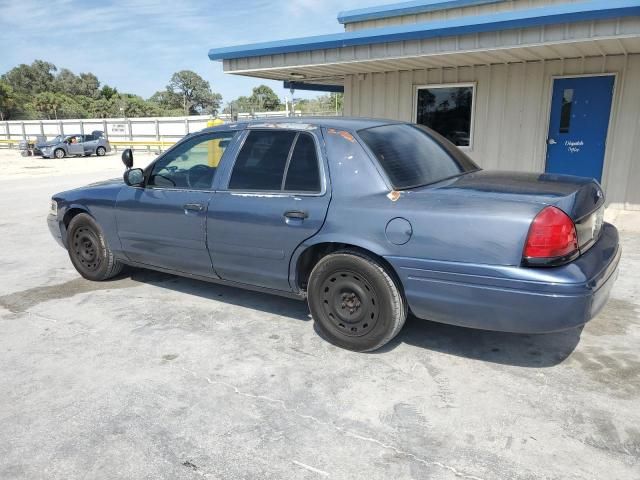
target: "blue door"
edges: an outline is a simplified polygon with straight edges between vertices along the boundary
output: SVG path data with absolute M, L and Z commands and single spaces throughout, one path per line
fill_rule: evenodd
M 601 182 L 614 82 L 614 76 L 600 76 L 554 79 L 547 146 L 546 172 L 551 173 L 575 175 L 594 178 Z
M 188 137 L 166 152 L 148 167 L 147 178 L 144 187 L 124 186 L 118 194 L 115 211 L 119 238 L 123 249 L 129 260 L 139 263 L 202 276 L 216 277 L 206 245 L 206 225 L 207 209 L 214 194 L 213 185 L 219 162 L 235 135 L 235 130 L 198 134 Z
M 289 279 L 290 260 L 294 251 L 302 242 L 316 233 L 324 223 L 330 199 L 330 190 L 323 174 L 326 169 L 320 146 L 322 140 L 318 131 L 307 132 L 303 131 L 270 129 L 253 129 L 248 132 L 234 163 L 226 188 L 216 192 L 209 204 L 207 215 L 207 244 L 216 273 L 225 280 L 285 291 L 291 290 Z

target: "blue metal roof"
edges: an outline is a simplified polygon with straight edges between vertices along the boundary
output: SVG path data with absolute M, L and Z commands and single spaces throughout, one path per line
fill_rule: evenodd
M 299 52 L 322 49 L 441 37 L 529 27 L 571 22 L 587 21 L 640 15 L 640 0 L 591 0 L 578 3 L 558 4 L 535 8 L 500 12 L 493 14 L 461 17 L 453 19 L 433 21 L 416 24 L 408 24 L 333 34 L 218 48 L 214 48 L 209 51 L 209 59 L 220 60 Z
M 416 14 L 435 11 L 468 6 L 502 2 L 503 0 L 414 0 L 410 1 L 373 7 L 349 10 L 340 12 L 337 18 L 339 22 L 343 24 L 361 21 L 372 20 L 397 16 Z

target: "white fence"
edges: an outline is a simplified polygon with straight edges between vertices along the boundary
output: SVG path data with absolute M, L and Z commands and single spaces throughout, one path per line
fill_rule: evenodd
M 4 121 L 0 122 L 0 146 L 12 147 L 17 144 L 6 140 L 21 140 L 34 139 L 39 136 L 44 136 L 48 138 L 61 134 L 87 134 L 97 130 L 102 131 L 109 140 L 115 142 L 124 142 L 128 141 L 141 142 L 148 141 L 173 143 L 187 134 L 205 128 L 211 117 L 207 116 L 187 116 L 185 117 L 155 117 L 133 118 L 87 119 L 42 120 Z M 239 114 L 237 119 L 285 117 L 287 112 L 261 112 L 254 115 L 248 114 Z M 231 120 L 227 114 L 218 116 L 225 121 Z

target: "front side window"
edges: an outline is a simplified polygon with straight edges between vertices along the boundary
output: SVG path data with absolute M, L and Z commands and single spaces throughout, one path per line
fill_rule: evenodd
M 361 130 L 357 133 L 372 152 L 387 175 L 395 190 L 399 190 L 431 184 L 464 173 L 477 170 L 477 165 L 461 151 L 454 147 L 439 135 L 430 133 L 422 127 L 409 124 L 392 124 Z
M 168 152 L 154 164 L 146 185 L 154 187 L 203 190 L 211 189 L 216 171 L 223 154 L 236 132 L 231 131 L 212 134 L 202 135 L 189 139 Z
M 462 85 L 460 86 L 450 86 L 420 87 L 417 91 L 416 123 L 429 127 L 449 140 L 457 146 L 466 147 L 471 145 L 472 108 L 474 89 L 472 85 Z
M 228 188 L 232 190 L 263 191 L 279 191 L 313 193 L 319 193 L 321 189 L 321 180 L 316 145 L 312 135 L 302 132 L 282 130 L 274 130 L 264 131 L 256 130 L 250 131 L 237 157 L 231 176 Z

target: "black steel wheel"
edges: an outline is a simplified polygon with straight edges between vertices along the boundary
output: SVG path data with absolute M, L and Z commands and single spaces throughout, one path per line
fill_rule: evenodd
M 54 154 L 55 158 L 60 159 L 64 158 L 65 157 L 65 153 L 64 149 L 60 148 L 54 151 Z
M 106 153 L 106 149 L 103 147 L 101 146 L 96 149 L 96 155 L 99 156 L 104 156 Z
M 69 246 L 73 251 L 74 257 L 82 264 L 83 268 L 90 272 L 95 272 L 99 267 L 103 258 L 99 253 L 99 241 L 95 232 L 88 227 L 84 226 L 74 229 L 72 242 Z
M 370 351 L 381 347 L 397 335 L 406 320 L 407 308 L 402 293 L 395 280 L 376 259 L 357 251 L 342 251 L 323 257 L 314 268 L 310 276 L 308 288 L 308 303 L 318 331 L 324 337 L 332 343 L 344 348 L 357 351 Z
M 101 229 L 95 220 L 87 214 L 82 213 L 75 216 L 69 224 L 67 234 L 67 247 L 70 258 L 77 271 L 85 278 L 96 281 L 106 280 L 118 274 L 122 269 L 122 264 L 116 260 L 105 239 Z

